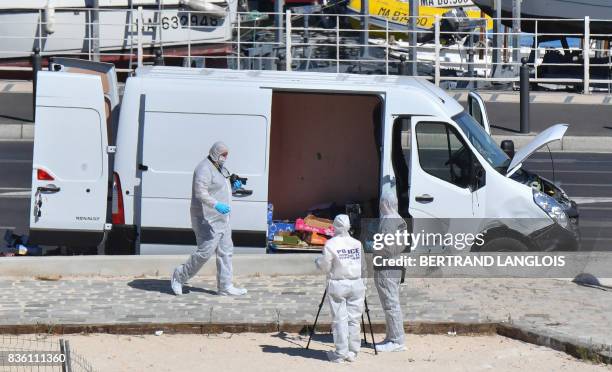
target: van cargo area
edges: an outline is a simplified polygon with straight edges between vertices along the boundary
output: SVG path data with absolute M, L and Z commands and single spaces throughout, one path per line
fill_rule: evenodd
M 275 220 L 295 220 L 306 215 L 307 211 L 317 205 L 334 204 L 342 211 L 347 203 L 359 203 L 362 207 L 362 217 L 374 217 L 377 213 L 377 205 L 380 183 L 380 147 L 382 112 L 382 103 L 379 97 L 374 95 L 340 94 L 330 94 L 275 91 L 272 98 L 272 114 L 271 127 L 268 201 L 274 206 L 273 216 Z

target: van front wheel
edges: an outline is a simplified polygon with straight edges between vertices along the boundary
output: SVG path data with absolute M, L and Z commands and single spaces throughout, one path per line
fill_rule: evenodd
M 481 252 L 525 252 L 529 251 L 529 247 L 521 241 L 511 237 L 498 237 L 491 240 L 485 242 L 485 244 L 478 250 Z

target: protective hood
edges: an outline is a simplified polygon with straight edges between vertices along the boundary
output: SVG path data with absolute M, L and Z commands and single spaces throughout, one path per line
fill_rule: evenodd
M 380 211 L 380 218 L 401 218 L 398 212 L 398 201 L 395 192 L 390 189 L 386 189 L 381 196 L 379 205 Z
M 212 160 L 217 163 L 219 163 L 222 165 L 223 161 L 220 161 L 220 155 L 225 152 L 229 151 L 228 147 L 223 142 L 219 141 L 213 144 L 209 151 L 209 155 Z
M 562 139 L 569 126 L 568 124 L 557 124 L 548 128 L 539 134 L 530 142 L 516 152 L 507 169 L 507 176 L 511 175 L 518 169 L 525 159 L 526 159 L 539 149 L 549 143 Z
M 345 236 L 349 234 L 350 227 L 350 222 L 349 217 L 345 214 L 341 214 L 336 216 L 333 222 L 334 231 L 334 235 L 337 236 Z

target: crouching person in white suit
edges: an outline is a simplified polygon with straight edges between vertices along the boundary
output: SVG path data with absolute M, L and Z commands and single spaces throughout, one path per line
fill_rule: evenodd
M 362 274 L 363 251 L 361 242 L 349 235 L 350 223 L 348 216 L 341 214 L 336 217 L 333 223 L 334 229 L 334 237 L 328 240 L 323 249 L 323 254 L 314 261 L 318 268 L 327 274 L 327 295 L 330 307 L 332 319 L 332 327 L 334 343 L 336 348 L 335 352 L 328 352 L 329 361 L 340 363 L 347 361 L 354 361 L 359 351 L 361 345 L 360 332 L 360 320 L 364 309 L 365 293 L 365 278 Z

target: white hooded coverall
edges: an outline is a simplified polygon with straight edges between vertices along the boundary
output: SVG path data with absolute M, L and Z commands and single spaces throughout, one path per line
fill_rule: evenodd
M 327 274 L 328 283 L 327 291 L 332 320 L 332 332 L 338 358 L 347 358 L 349 351 L 357 354 L 361 346 L 360 331 L 360 321 L 363 310 L 365 298 L 365 287 L 362 277 L 362 269 L 363 251 L 361 242 L 349 236 L 350 222 L 347 215 L 338 215 L 333 222 L 335 236 L 327 241 L 323 249 L 323 254 L 316 261 L 317 267 Z
M 221 154 L 228 151 L 228 147 L 223 142 L 215 142 L 209 152 L 209 157 L 200 162 L 194 172 L 192 186 L 192 195 L 190 211 L 192 226 L 196 237 L 197 249 L 184 264 L 177 268 L 178 281 L 184 283 L 194 276 L 216 251 L 217 277 L 218 290 L 222 291 L 232 287 L 232 281 L 233 271 L 232 266 L 233 244 L 231 236 L 230 213 L 222 214 L 214 208 L 217 203 L 223 203 L 229 206 L 231 198 L 231 188 L 230 183 L 211 161 L 219 162 L 219 158 Z
M 403 317 L 400 304 L 399 293 L 402 270 L 397 268 L 382 268 L 374 267 L 374 281 L 385 316 L 386 324 L 386 337 L 384 342 L 390 341 L 396 344 L 404 345 L 405 341 Z M 385 234 L 394 234 L 398 231 L 406 231 L 407 225 L 398 212 L 398 201 L 394 191 L 388 190 L 382 194 L 380 201 L 380 217 L 379 232 Z M 397 258 L 403 251 L 407 247 L 400 245 L 385 245 L 383 249 L 374 251 L 374 256 L 381 256 L 384 258 Z

